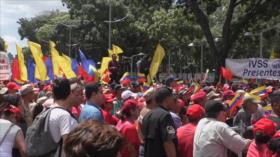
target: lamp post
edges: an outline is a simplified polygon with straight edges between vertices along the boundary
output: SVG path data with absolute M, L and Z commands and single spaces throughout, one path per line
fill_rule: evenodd
M 193 43 L 188 44 L 189 47 L 200 47 L 201 51 L 200 58 L 200 70 L 202 76 L 203 73 L 203 53 L 204 55 L 203 50 L 203 43 L 201 43 L 197 45 Z
M 71 49 L 72 35 L 72 28 L 76 25 L 68 25 L 61 23 L 61 25 L 62 25 L 69 29 L 69 46 L 70 44 L 68 52 L 68 56 L 71 57 Z
M 246 36 L 259 36 L 260 44 L 259 42 L 260 46 L 259 45 L 260 49 L 260 57 L 263 57 L 263 33 L 264 33 L 273 29 L 278 28 L 280 27 L 280 23 L 277 24 L 271 27 L 261 30 L 260 31 L 259 33 L 255 34 L 254 34 L 251 32 L 247 32 L 243 35 Z
M 145 54 L 141 52 L 141 53 L 133 55 L 129 57 L 122 56 L 124 57 L 122 58 L 130 59 L 130 65 L 131 67 L 130 72 L 132 75 L 133 71 L 133 61 L 134 57 L 140 56 L 144 56 Z
M 109 6 L 109 11 L 108 20 L 103 22 L 108 23 L 108 49 L 111 49 L 112 44 L 111 43 L 112 34 L 111 36 L 112 29 L 112 23 L 116 23 L 121 22 L 127 18 L 128 17 L 127 15 L 124 17 L 120 19 L 114 20 L 112 22 L 112 7 L 111 0 L 108 0 Z

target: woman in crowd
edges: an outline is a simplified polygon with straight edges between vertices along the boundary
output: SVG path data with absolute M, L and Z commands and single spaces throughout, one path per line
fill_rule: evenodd
M 126 144 L 124 148 L 121 152 L 121 157 L 138 157 L 139 153 L 140 140 L 139 139 L 136 127 L 135 122 L 139 116 L 140 109 L 139 108 L 136 100 L 132 99 L 129 99 L 125 101 L 121 109 L 121 119 L 116 126 L 117 130 L 126 138 Z
M 121 135 L 115 128 L 108 125 L 105 125 L 93 120 L 88 120 L 79 124 L 74 130 L 70 132 L 66 138 L 64 145 L 64 150 L 66 154 L 67 157 L 117 157 L 120 151 L 124 144 L 124 139 Z
M 19 152 L 21 156 L 22 157 L 26 157 L 26 145 L 24 140 L 24 136 L 22 131 L 21 128 L 16 125 L 19 119 L 20 114 L 20 110 L 16 107 L 11 105 L 7 105 L 1 113 L 0 126 L 1 126 L 0 133 L 0 156 L 3 157 L 13 157 L 12 152 L 13 148 L 15 148 L 20 151 Z

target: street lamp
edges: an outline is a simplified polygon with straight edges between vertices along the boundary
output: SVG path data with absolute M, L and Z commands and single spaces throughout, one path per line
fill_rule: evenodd
M 72 32 L 72 28 L 76 25 L 68 25 L 61 23 L 61 25 L 69 29 L 69 44 L 70 46 L 69 47 L 68 56 L 71 57 L 71 44 Z
M 109 29 L 108 38 L 108 49 L 111 49 L 112 44 L 111 43 L 111 37 L 112 27 L 112 23 L 116 23 L 124 21 L 128 16 L 127 14 L 125 17 L 112 21 L 112 7 L 111 0 L 108 0 L 109 6 L 109 12 L 108 19 L 110 19 L 103 22 L 108 23 L 108 31 Z
M 141 53 L 133 55 L 129 57 L 123 56 L 123 58 L 127 58 L 130 59 L 130 64 L 131 68 L 130 72 L 132 75 L 133 71 L 133 58 L 139 56 L 144 56 L 145 54 L 141 52 Z
M 200 63 L 200 70 L 202 76 L 203 73 L 203 43 L 201 43 L 197 45 L 193 43 L 188 44 L 189 47 L 200 47 L 201 49 Z
M 264 33 L 273 29 L 278 28 L 280 27 L 280 23 L 277 24 L 271 27 L 261 30 L 260 31 L 258 34 L 254 34 L 251 32 L 247 32 L 243 35 L 246 36 L 259 36 L 260 40 L 260 57 L 263 57 L 263 33 Z

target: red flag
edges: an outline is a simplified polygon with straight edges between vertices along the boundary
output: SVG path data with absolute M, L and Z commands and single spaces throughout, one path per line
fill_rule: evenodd
M 12 64 L 12 78 L 13 80 L 21 82 L 20 75 L 19 63 L 17 58 L 14 58 Z
M 221 74 L 225 80 L 229 80 L 229 81 L 233 79 L 233 75 L 231 71 L 230 70 L 223 67 L 221 67 Z

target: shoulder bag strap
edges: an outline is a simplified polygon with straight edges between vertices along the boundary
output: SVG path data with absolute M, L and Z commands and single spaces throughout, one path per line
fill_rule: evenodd
M 0 146 L 1 146 L 5 139 L 8 134 L 13 126 L 15 125 L 13 124 L 11 124 L 5 133 L 1 141 L 0 142 Z

